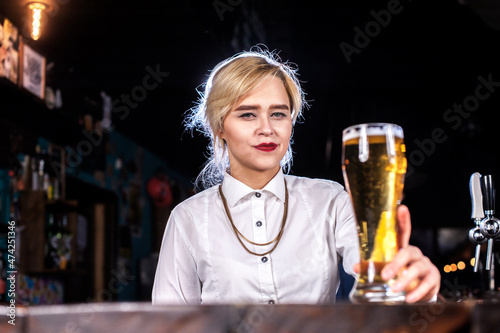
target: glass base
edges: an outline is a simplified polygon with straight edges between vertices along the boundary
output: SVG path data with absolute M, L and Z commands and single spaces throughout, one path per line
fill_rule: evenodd
M 388 284 L 382 284 L 368 283 L 366 284 L 357 284 L 350 294 L 350 298 L 351 302 L 356 304 L 373 303 L 398 304 L 404 303 L 406 294 L 404 291 L 398 292 L 393 292 Z

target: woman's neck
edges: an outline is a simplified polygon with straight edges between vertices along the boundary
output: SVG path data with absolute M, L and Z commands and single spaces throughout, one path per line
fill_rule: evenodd
M 253 171 L 244 170 L 246 171 L 234 170 L 231 169 L 230 174 L 232 177 L 240 181 L 254 190 L 258 190 L 264 188 L 276 175 L 280 169 L 279 165 L 276 169 L 262 171 L 252 170 Z

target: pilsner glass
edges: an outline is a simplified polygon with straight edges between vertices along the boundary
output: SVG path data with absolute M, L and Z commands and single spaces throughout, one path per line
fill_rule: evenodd
M 360 254 L 360 272 L 355 288 L 351 291 L 350 298 L 352 302 L 357 303 L 379 302 L 390 303 L 403 302 L 405 298 L 405 292 L 393 292 L 390 287 L 393 281 L 384 281 L 381 277 L 380 273 L 385 264 L 392 261 L 398 250 L 396 227 L 396 210 L 402 196 L 406 166 L 405 149 L 403 131 L 400 126 L 386 123 L 368 123 L 348 127 L 343 132 L 342 155 L 342 167 L 345 183 L 353 204 L 358 230 Z

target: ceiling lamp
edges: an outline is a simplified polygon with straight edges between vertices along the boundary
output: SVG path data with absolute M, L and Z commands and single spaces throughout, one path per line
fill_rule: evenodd
M 30 1 L 24 1 L 26 6 L 30 12 L 30 20 L 29 18 L 30 26 L 30 35 L 33 40 L 38 40 L 42 34 L 43 26 L 46 21 L 46 16 L 55 12 L 55 5 L 54 0 L 32 0 Z

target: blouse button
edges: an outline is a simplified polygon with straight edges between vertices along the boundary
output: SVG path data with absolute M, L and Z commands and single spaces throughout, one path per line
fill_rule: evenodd
M 261 197 L 261 193 L 257 193 L 259 192 L 255 193 L 255 195 L 258 199 L 259 198 Z
M 257 227 L 261 227 L 262 226 L 262 222 L 261 221 L 257 221 L 256 224 Z
M 270 300 L 269 299 L 268 304 L 275 304 L 274 300 Z
M 268 260 L 268 258 L 266 257 L 262 257 L 261 261 L 264 263 L 266 263 Z

